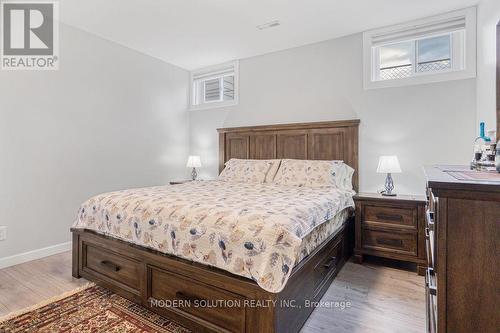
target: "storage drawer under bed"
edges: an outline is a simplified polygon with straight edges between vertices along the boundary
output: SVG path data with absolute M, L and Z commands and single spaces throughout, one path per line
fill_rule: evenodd
M 315 265 L 311 275 L 309 278 L 313 281 L 314 285 L 314 291 L 313 298 L 315 298 L 319 292 L 329 280 L 330 277 L 338 272 L 338 265 L 343 257 L 344 245 L 344 241 L 340 240 L 339 242 L 330 248 L 326 248 L 318 254 L 318 258 L 320 258 Z
M 158 306 L 163 307 L 165 311 L 176 313 L 183 316 L 195 316 L 203 327 L 208 327 L 217 332 L 238 332 L 245 331 L 246 304 L 244 297 L 225 290 L 210 286 L 188 277 L 155 267 L 148 266 L 148 279 L 151 283 L 148 287 L 148 299 L 151 306 Z
M 134 295 L 134 298 L 140 299 L 141 290 L 141 284 L 140 280 L 142 263 L 130 257 L 89 242 L 82 242 L 82 243 L 82 250 L 81 271 L 83 276 L 89 278 L 94 277 L 104 282 L 108 288 L 114 289 L 114 285 Z

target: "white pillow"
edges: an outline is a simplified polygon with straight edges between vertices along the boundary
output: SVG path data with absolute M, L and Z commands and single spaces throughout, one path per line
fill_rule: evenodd
M 338 167 L 336 171 L 336 175 L 334 176 L 336 185 L 337 188 L 350 191 L 353 191 L 353 187 L 352 178 L 355 170 L 348 165 L 342 162 L 342 163 L 337 165 Z
M 233 182 L 265 183 L 266 177 L 273 164 L 270 160 L 256 160 L 234 159 L 230 159 L 225 165 L 225 167 L 222 171 L 218 178 L 219 180 Z
M 275 183 L 283 185 L 289 185 L 315 187 L 330 186 L 346 190 L 352 190 L 352 177 L 354 170 L 342 161 L 334 160 L 305 160 L 283 159 L 279 169 L 274 180 Z

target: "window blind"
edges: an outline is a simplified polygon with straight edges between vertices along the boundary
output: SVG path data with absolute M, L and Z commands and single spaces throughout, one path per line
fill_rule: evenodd
M 206 102 L 216 101 L 220 100 L 220 79 L 210 79 L 205 81 L 204 80 L 205 86 L 205 94 L 204 98 Z
M 402 29 L 383 33 L 384 34 L 376 34 L 372 36 L 372 46 L 381 46 L 379 45 L 394 43 L 406 40 L 415 39 L 425 36 L 442 34 L 462 30 L 466 28 L 466 16 L 461 16 L 459 17 L 451 18 L 444 20 L 433 22 L 429 24 L 416 25 Z
M 234 75 L 235 69 L 233 65 L 230 66 L 211 71 L 203 71 L 195 72 L 193 75 L 193 79 L 194 81 L 201 80 L 208 80 L 210 79 L 228 75 Z

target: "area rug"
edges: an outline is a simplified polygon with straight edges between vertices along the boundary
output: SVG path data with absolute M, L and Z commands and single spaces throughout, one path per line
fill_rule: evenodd
M 143 332 L 188 333 L 189 330 L 170 320 L 154 313 L 145 308 L 117 295 L 106 289 L 91 284 L 87 286 L 45 302 L 39 305 L 4 318 L 0 318 L 0 333 L 38 332 L 43 333 L 67 332 L 76 333 L 110 333 Z

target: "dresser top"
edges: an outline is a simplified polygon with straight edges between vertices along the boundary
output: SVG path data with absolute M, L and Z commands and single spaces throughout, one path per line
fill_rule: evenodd
M 500 181 L 484 179 L 474 179 L 466 176 L 474 173 L 468 166 L 446 165 L 436 165 L 432 166 L 425 166 L 424 170 L 429 188 L 434 189 L 465 190 L 491 192 L 500 192 Z M 494 172 L 492 176 L 496 178 L 496 174 Z
M 370 193 L 362 192 L 355 195 L 354 198 L 356 200 L 362 200 L 381 201 L 385 201 L 408 202 L 426 202 L 426 197 L 421 195 L 404 195 L 398 194 L 395 196 L 384 196 L 379 193 Z

